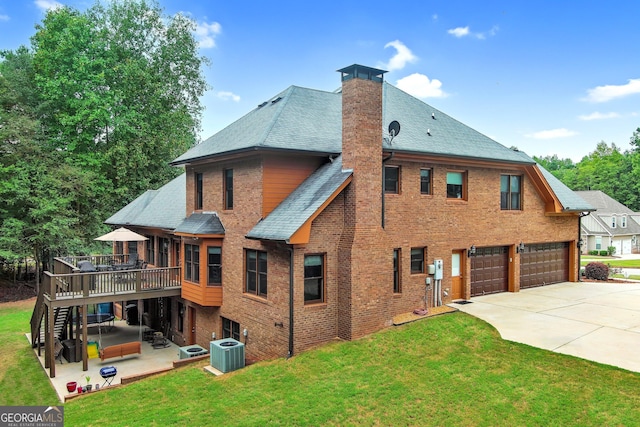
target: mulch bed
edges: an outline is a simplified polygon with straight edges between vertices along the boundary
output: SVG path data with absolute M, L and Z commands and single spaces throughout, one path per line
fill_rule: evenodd
M 13 281 L 0 278 L 0 303 L 12 302 L 26 300 L 30 299 L 36 296 L 35 283 L 18 281 L 14 283 Z

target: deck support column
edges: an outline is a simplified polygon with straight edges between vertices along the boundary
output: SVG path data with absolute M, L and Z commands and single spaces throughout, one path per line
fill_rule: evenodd
M 88 344 L 87 339 L 88 339 L 87 335 L 87 331 L 88 325 L 87 326 L 88 318 L 88 305 L 84 304 L 82 308 L 82 353 L 83 367 L 83 371 L 88 371 L 88 354 L 87 350 Z

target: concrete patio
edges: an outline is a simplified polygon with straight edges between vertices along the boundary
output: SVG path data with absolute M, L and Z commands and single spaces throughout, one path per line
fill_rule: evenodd
M 566 282 L 557 284 L 523 290 L 517 293 L 501 293 L 471 298 L 471 303 L 465 304 L 452 303 L 450 306 L 484 320 L 494 326 L 505 339 L 626 369 L 640 373 L 640 283 L 584 282 Z
M 179 347 L 168 340 L 169 347 L 154 349 L 150 342 L 142 341 L 142 353 L 107 359 L 103 361 L 99 358 L 88 359 L 88 371 L 82 371 L 82 361 L 70 363 L 65 359 L 56 360 L 56 378 L 49 378 L 61 401 L 65 402 L 65 396 L 78 394 L 68 392 L 66 386 L 68 382 L 74 381 L 83 386 L 87 384 L 85 377 L 90 376 L 94 391 L 97 383 L 102 388 L 105 381 L 100 374 L 100 369 L 109 366 L 114 366 L 117 370 L 117 375 L 113 378 L 111 385 L 121 384 L 122 378 L 127 377 L 142 375 L 160 370 L 173 368 L 173 362 L 179 359 Z M 101 342 L 101 347 L 135 341 L 140 341 L 140 326 L 127 325 L 125 321 L 115 321 L 114 326 L 109 330 L 102 329 L 100 334 L 97 327 L 90 327 L 88 337 L 89 341 Z M 38 358 L 44 370 L 44 349 Z M 34 350 L 37 357 L 37 349 Z M 143 325 L 142 330 L 146 329 Z

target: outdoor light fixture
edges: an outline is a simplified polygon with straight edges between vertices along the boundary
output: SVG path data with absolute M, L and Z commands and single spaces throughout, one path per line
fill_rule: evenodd
M 472 245 L 468 250 L 467 255 L 468 253 L 468 257 L 474 256 L 476 253 L 476 249 L 475 245 Z
M 584 242 L 582 239 L 578 240 L 577 245 L 577 246 L 579 249 L 582 248 L 582 247 L 584 243 Z
M 516 247 L 517 252 L 520 253 L 524 252 L 525 248 L 525 246 L 523 242 L 519 242 L 521 243 Z

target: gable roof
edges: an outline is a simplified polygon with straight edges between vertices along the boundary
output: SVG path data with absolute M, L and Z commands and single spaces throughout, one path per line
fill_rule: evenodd
M 563 211 L 576 212 L 591 212 L 596 210 L 596 208 L 582 198 L 579 194 L 568 187 L 552 174 L 540 165 L 536 165 L 549 185 L 551 189 L 562 205 Z
M 352 170 L 342 170 L 342 158 L 338 157 L 332 162 L 327 163 L 318 169 L 312 174 L 285 199 L 265 218 L 258 223 L 245 237 L 253 239 L 283 241 L 289 243 L 294 243 L 296 233 L 309 231 L 311 222 L 320 213 L 324 207 L 334 199 L 350 181 L 352 174 Z M 309 236 L 300 236 L 303 242 Z
M 176 165 L 252 150 L 286 150 L 321 155 L 342 153 L 342 91 L 330 92 L 292 86 L 177 158 L 171 164 Z M 384 150 L 390 151 L 472 159 L 520 164 L 535 164 L 534 160 L 522 152 L 510 149 L 445 114 L 420 100 L 385 82 L 383 86 L 383 127 L 380 131 L 381 144 Z M 390 143 L 387 137 L 386 126 L 395 119 L 401 123 L 401 131 Z
M 157 228 L 174 229 L 182 222 L 185 217 L 186 209 L 186 174 L 184 173 L 156 190 L 148 190 L 106 220 L 105 223 L 112 225 L 128 225 Z
M 597 209 L 598 214 L 633 214 L 634 211 L 609 196 L 605 192 L 592 190 L 593 191 L 576 191 L 575 193 Z

